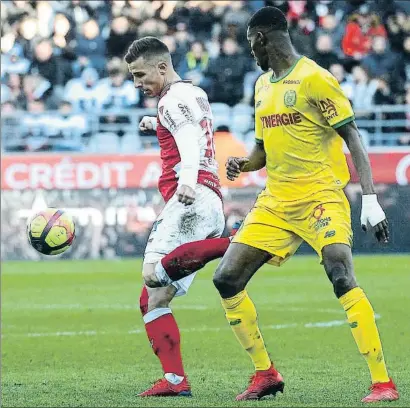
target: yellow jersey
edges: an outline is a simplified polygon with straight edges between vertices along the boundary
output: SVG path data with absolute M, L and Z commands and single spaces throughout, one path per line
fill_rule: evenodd
M 272 72 L 268 72 L 260 76 L 255 85 L 255 135 L 257 143 L 263 143 L 266 154 L 266 163 L 267 177 L 266 192 L 280 201 L 289 201 L 298 200 L 322 190 L 344 188 L 350 177 L 343 149 L 343 141 L 335 129 L 355 119 L 350 102 L 341 89 L 336 79 L 327 71 L 308 58 L 303 56 L 282 76 L 277 78 L 272 78 Z

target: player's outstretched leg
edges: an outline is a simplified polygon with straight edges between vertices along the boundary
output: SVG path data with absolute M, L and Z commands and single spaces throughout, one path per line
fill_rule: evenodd
M 257 400 L 267 395 L 275 394 L 279 391 L 283 392 L 284 384 L 281 374 L 274 368 L 267 351 L 260 331 L 258 326 L 256 309 L 245 289 L 246 285 L 255 272 L 267 261 L 271 258 L 271 255 L 264 251 L 245 245 L 237 243 L 231 243 L 213 278 L 214 283 L 222 298 L 222 304 L 225 310 L 226 317 L 239 342 L 253 361 L 255 368 L 255 373 L 252 377 L 248 388 L 235 399 L 240 400 Z
M 165 256 L 156 264 L 154 271 L 148 271 L 150 275 L 144 276 L 145 282 L 148 287 L 153 287 L 166 286 L 187 276 L 201 269 L 208 263 L 223 256 L 227 250 L 233 236 L 237 231 L 242 223 L 242 220 L 234 224 L 230 233 L 230 237 L 208 239 L 191 242 L 181 245 Z
M 164 374 L 164 378 L 158 381 L 149 389 L 138 395 L 143 397 L 154 396 L 191 396 L 191 390 L 184 371 L 182 360 L 180 345 L 180 332 L 169 305 L 176 292 L 176 288 L 173 286 L 162 288 L 151 289 L 144 286 L 140 298 L 140 307 L 149 341 L 154 352 L 161 362 Z
M 360 352 L 367 362 L 371 377 L 372 384 L 370 388 L 371 392 L 368 396 L 362 399 L 362 402 L 393 401 L 400 398 L 395 385 L 389 377 L 384 359 L 383 352 L 378 330 L 376 325 L 374 311 L 363 290 L 358 287 L 354 276 L 351 250 L 349 246 L 342 244 L 333 244 L 323 248 L 322 253 L 324 266 L 327 274 L 333 285 L 335 293 L 346 312 L 348 321 L 354 338 Z
M 146 284 L 151 287 L 170 285 L 172 282 L 177 281 L 203 268 L 208 262 L 222 257 L 225 253 L 230 243 L 230 238 L 213 238 L 187 243 L 180 246 L 162 258 L 155 266 L 155 276 L 146 277 L 144 276 Z

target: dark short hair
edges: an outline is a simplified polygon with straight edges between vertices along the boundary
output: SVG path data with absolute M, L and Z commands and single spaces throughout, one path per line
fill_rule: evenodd
M 164 43 L 157 38 L 151 36 L 147 36 L 134 41 L 129 47 L 127 52 L 125 56 L 125 61 L 129 64 L 136 60 L 142 56 L 146 57 L 157 56 L 163 54 L 169 54 L 169 50 L 165 43 Z
M 263 28 L 268 29 L 271 31 L 278 30 L 276 31 L 288 32 L 288 24 L 285 16 L 282 11 L 278 8 L 268 6 L 270 7 L 263 7 L 253 14 L 248 23 L 248 29 L 259 28 Z

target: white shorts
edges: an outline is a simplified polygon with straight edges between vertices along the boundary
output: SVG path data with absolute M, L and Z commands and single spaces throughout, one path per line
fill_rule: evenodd
M 176 194 L 169 200 L 157 218 L 153 225 L 144 254 L 144 264 L 149 264 L 156 263 L 176 248 L 183 244 L 204 239 L 220 237 L 224 230 L 225 226 L 225 220 L 222 201 L 218 195 L 208 187 L 198 184 L 196 187 L 196 199 L 192 205 L 186 206 L 178 201 Z M 173 283 L 177 290 L 175 297 L 184 295 L 188 290 L 196 274 L 194 273 Z

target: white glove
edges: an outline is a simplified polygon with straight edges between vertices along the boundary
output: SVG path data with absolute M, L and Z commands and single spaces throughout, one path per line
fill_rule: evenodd
M 144 116 L 141 120 L 139 124 L 139 130 L 142 131 L 156 130 L 157 125 L 157 121 L 156 117 Z
M 386 219 L 385 213 L 378 202 L 376 194 L 371 194 L 367 195 L 362 195 L 362 208 L 360 220 L 361 221 L 362 229 L 366 232 L 369 224 L 372 227 L 376 226 L 379 223 Z

